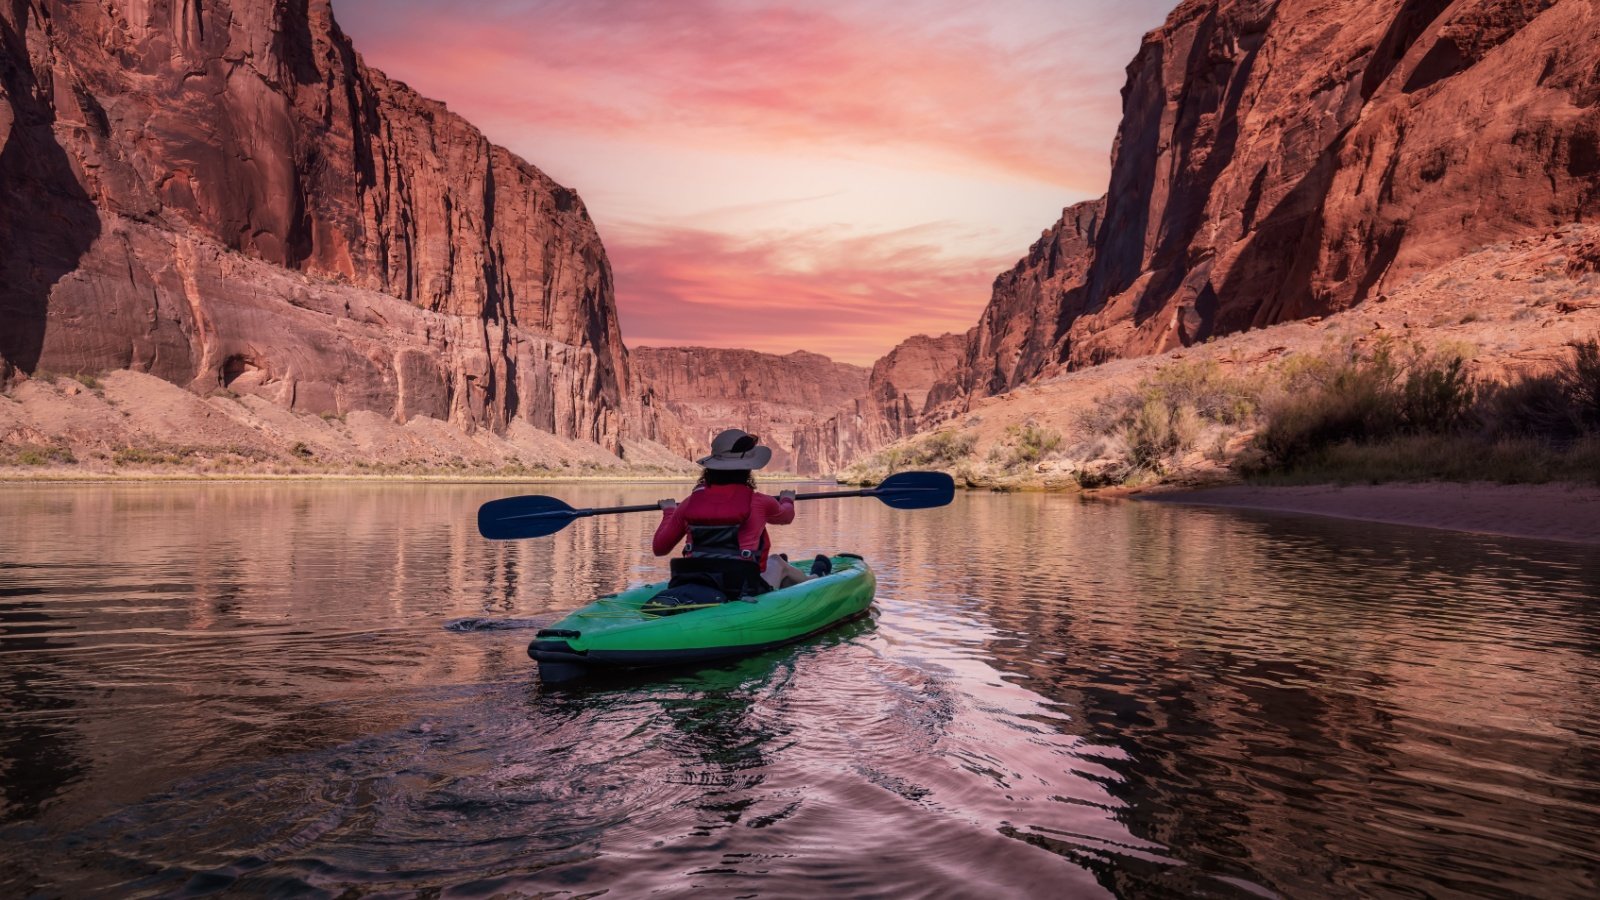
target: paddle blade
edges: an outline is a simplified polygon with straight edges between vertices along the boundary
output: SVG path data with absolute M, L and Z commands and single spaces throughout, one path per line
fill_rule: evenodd
M 921 509 L 948 505 L 954 497 L 954 483 L 952 477 L 946 473 L 913 471 L 892 475 L 874 489 L 872 494 L 890 507 L 898 509 Z
M 483 537 L 493 540 L 504 540 L 539 537 L 555 533 L 584 514 L 556 498 L 537 495 L 526 495 L 495 500 L 481 505 L 478 516 L 478 528 Z

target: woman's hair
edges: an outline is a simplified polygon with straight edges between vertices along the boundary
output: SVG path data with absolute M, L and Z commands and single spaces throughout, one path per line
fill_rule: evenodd
M 707 469 L 703 469 L 697 485 L 702 486 L 736 484 L 743 484 L 755 489 L 757 486 L 753 471 L 748 469 L 734 470 Z

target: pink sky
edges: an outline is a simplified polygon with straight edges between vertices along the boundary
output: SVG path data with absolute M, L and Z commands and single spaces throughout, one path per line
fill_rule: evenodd
M 488 0 L 448 8 L 418 0 L 335 0 L 335 12 L 369 63 L 441 101 L 584 198 L 613 262 L 624 339 L 630 346 L 694 344 L 786 352 L 801 348 L 866 365 L 911 334 L 966 330 L 977 321 L 995 276 L 1012 265 L 1066 205 L 1104 192 L 1124 73 L 1143 33 L 1159 24 L 1174 0 L 1009 0 L 979 4 L 923 0 L 891 2 L 669 2 Z

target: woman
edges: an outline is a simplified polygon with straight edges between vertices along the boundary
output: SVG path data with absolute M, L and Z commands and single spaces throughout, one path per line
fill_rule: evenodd
M 790 565 L 783 556 L 771 554 L 771 540 L 765 526 L 790 524 L 794 518 L 794 491 L 782 491 L 776 498 L 757 492 L 753 471 L 765 467 L 771 459 L 772 449 L 758 445 L 760 439 L 739 429 L 728 429 L 716 436 L 711 445 L 711 454 L 697 461 L 704 471 L 696 488 L 681 504 L 671 499 L 659 501 L 664 514 L 652 543 L 655 556 L 666 556 L 686 537 L 684 555 L 691 558 L 743 561 L 754 563 L 766 584 L 776 589 L 808 580 L 805 573 Z M 822 567 L 826 567 L 826 557 L 819 557 Z

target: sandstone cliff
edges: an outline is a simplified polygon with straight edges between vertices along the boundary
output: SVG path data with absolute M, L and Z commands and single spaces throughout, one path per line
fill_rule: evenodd
M 802 350 L 781 356 L 753 351 L 689 347 L 640 347 L 630 351 L 630 363 L 638 383 L 648 386 L 671 418 L 681 422 L 689 443 L 681 447 L 676 440 L 665 441 L 691 459 L 704 453 L 711 437 L 726 427 L 740 427 L 758 435 L 774 450 L 772 470 L 816 474 L 823 470 L 803 464 L 795 452 L 798 433 L 868 389 L 868 371 Z
M 124 369 L 152 374 L 195 391 L 258 396 L 293 410 L 334 416 L 364 410 L 402 423 L 422 416 L 447 421 L 460 430 L 506 432 L 514 421 L 619 451 L 624 437 L 661 437 L 654 400 L 630 386 L 604 249 L 579 198 L 486 138 L 460 117 L 363 64 L 323 0 L 124 0 L 91 4 L 49 0 L 11 0 L 0 7 L 0 313 L 0 379 L 12 371 L 86 373 Z
M 795 469 L 805 474 L 831 474 L 855 458 L 915 432 L 931 399 L 930 392 L 937 383 L 950 377 L 963 360 L 972 335 L 947 334 L 936 337 L 917 335 L 907 339 L 874 364 L 865 388 L 832 415 L 797 428 L 794 438 Z
M 1600 6 L 1590 0 L 1374 0 L 1362 3 L 1313 0 L 1186 0 L 1145 40 L 1129 70 L 1107 197 L 1072 207 L 1013 270 L 1000 277 L 959 371 L 934 391 L 943 418 L 958 414 L 974 401 L 1059 371 L 1195 344 L 1216 336 L 1351 308 L 1480 247 L 1600 214 Z

